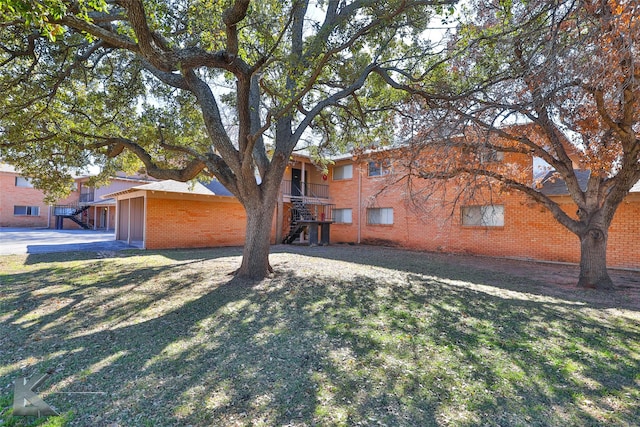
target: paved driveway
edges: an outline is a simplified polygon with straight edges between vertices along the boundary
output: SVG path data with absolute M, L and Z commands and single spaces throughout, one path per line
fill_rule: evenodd
M 88 230 L 58 230 L 23 228 L 0 228 L 0 255 L 17 254 L 33 254 L 50 252 L 120 250 L 132 247 L 123 242 L 115 240 L 114 232 L 108 232 Z

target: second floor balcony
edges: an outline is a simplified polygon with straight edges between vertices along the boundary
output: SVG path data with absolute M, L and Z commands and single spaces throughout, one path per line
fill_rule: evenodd
M 81 203 L 86 203 L 93 202 L 95 199 L 95 193 L 93 189 L 87 190 L 83 189 L 80 194 L 79 201 Z
M 301 197 L 324 199 L 329 199 L 329 187 L 328 185 L 300 182 L 295 182 L 288 180 L 282 180 L 281 187 L 282 194 L 286 196 Z
M 80 198 L 79 202 L 82 203 L 89 203 L 94 201 L 95 199 L 95 189 L 91 187 L 85 187 L 83 186 L 80 190 Z

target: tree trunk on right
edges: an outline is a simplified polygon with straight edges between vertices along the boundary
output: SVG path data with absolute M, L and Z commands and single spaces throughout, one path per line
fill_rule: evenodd
M 580 272 L 579 276 L 578 287 L 586 288 L 605 289 L 613 289 L 613 283 L 607 271 L 606 262 L 606 252 L 608 236 L 608 231 L 607 227 L 591 227 L 579 236 L 581 243 L 581 249 Z

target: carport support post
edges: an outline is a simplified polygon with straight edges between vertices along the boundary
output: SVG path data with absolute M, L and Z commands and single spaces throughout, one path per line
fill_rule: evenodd
M 122 240 L 122 236 L 120 234 L 120 221 L 119 217 L 120 215 L 120 211 L 122 208 L 122 201 L 116 199 L 116 211 L 114 217 L 115 221 L 114 228 L 115 239 L 118 240 Z
M 131 206 L 132 205 L 131 200 L 133 199 L 128 199 L 128 211 L 127 232 L 127 244 L 131 246 L 132 241 L 131 232 L 132 225 L 131 214 L 132 213 Z
M 98 219 L 97 212 L 97 206 L 94 205 L 94 224 L 93 229 L 96 230 L 97 230 L 97 217 Z

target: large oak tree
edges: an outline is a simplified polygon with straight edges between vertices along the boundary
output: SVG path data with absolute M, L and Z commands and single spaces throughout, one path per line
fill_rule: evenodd
M 414 95 L 413 109 L 408 113 L 423 123 L 421 139 L 413 148 L 424 151 L 432 159 L 414 170 L 416 175 L 433 181 L 455 179 L 467 192 L 473 183 L 520 191 L 549 210 L 556 220 L 579 238 L 581 251 L 579 286 L 609 288 L 612 284 L 606 268 L 606 252 L 609 228 L 617 208 L 640 177 L 640 8 L 635 0 L 539 0 L 527 1 L 477 0 L 472 3 L 472 15 L 457 28 L 445 56 L 439 61 L 428 63 L 429 75 L 409 74 L 393 68 L 381 68 L 379 72 L 389 83 Z M 536 182 L 532 182 L 532 172 L 490 162 L 474 161 L 461 153 L 476 153 L 475 160 L 483 160 L 483 154 L 492 151 L 512 152 L 542 159 L 549 169 L 547 179 L 563 180 L 577 209 L 568 212 Z M 434 69 L 447 78 L 432 80 Z
M 106 174 L 141 161 L 147 174 L 157 178 L 184 181 L 205 175 L 216 178 L 236 196 L 247 212 L 247 234 L 239 275 L 261 278 L 269 272 L 269 237 L 279 186 L 292 150 L 307 136 L 322 139 L 322 132 L 336 136 L 336 129 L 352 129 L 354 120 L 360 120 L 358 93 L 374 67 L 404 54 L 401 47 L 424 30 L 435 8 L 450 1 L 428 0 L 283 1 L 127 0 L 102 0 L 30 2 L 3 0 L 1 4 L 0 84 L 2 112 L 0 118 L 0 154 L 52 195 L 58 195 L 73 169 L 93 162 L 102 166 Z

